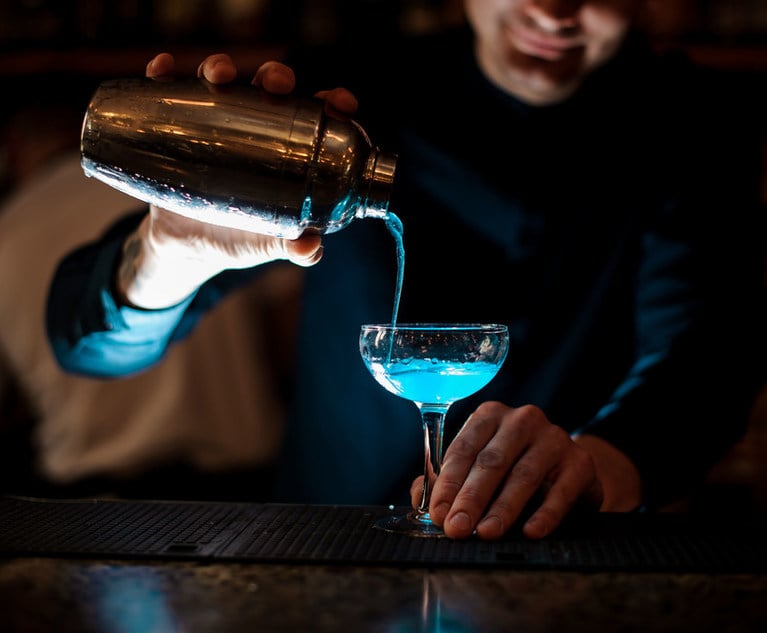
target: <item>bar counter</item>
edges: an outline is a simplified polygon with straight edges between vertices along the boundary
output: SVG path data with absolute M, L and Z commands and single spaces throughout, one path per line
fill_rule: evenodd
M 19 557 L 0 560 L 0 630 L 4 633 L 153 633 L 166 632 L 205 633 L 337 631 L 389 633 L 412 632 L 585 632 L 630 631 L 767 632 L 767 574 L 694 574 L 492 570 L 448 568 L 266 564 Z

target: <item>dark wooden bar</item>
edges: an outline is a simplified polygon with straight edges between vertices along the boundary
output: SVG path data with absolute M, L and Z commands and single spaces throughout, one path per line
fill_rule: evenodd
M 184 562 L 136 562 L 33 558 L 13 558 L 0 561 L 0 630 L 10 633 L 54 631 L 61 633 L 149 633 L 180 630 L 186 633 L 339 631 L 372 632 L 558 632 L 657 631 L 734 632 L 767 630 L 767 574 L 581 573 L 577 572 L 367 567 L 255 564 L 208 564 Z

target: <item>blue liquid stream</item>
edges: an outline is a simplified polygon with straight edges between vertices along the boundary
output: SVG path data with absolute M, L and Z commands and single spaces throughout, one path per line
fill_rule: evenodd
M 403 283 L 404 273 L 405 256 L 403 240 L 403 225 L 400 219 L 394 213 L 388 212 L 384 221 L 395 242 L 397 263 L 397 274 L 391 322 L 392 326 L 396 325 Z

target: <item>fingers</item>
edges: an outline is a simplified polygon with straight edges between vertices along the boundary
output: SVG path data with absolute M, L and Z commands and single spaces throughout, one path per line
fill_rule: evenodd
M 504 427 L 500 424 L 501 414 L 507 410 L 497 403 L 485 403 L 474 412 L 448 448 L 431 497 L 430 512 L 433 520 L 442 525 L 447 535 L 456 538 L 465 538 L 474 531 L 495 492 L 504 480 L 520 454 L 526 449 L 529 439 L 524 435 L 525 426 L 508 424 Z M 526 489 L 533 487 L 529 494 L 534 491 L 535 482 L 530 480 L 530 474 L 523 469 L 515 482 L 522 494 L 518 501 L 520 512 L 525 502 Z M 497 517 L 511 519 L 516 518 L 515 507 L 508 506 L 499 508 L 504 512 L 497 513 L 488 519 L 491 527 Z M 505 522 L 496 529 L 508 527 Z
M 343 88 L 336 88 L 332 90 L 325 90 L 317 92 L 314 96 L 324 99 L 329 107 L 339 113 L 347 115 L 354 114 L 358 107 L 358 101 L 354 95 L 347 89 Z
M 175 61 L 172 55 L 168 53 L 160 53 L 147 63 L 145 74 L 149 78 L 156 79 L 171 76 L 175 69 Z
M 551 472 L 565 471 L 564 462 L 568 458 L 567 451 L 571 440 L 564 430 L 548 423 L 543 419 L 535 423 L 545 425 L 539 430 L 529 429 L 530 437 L 525 438 L 527 443 L 510 468 L 509 476 L 505 478 L 494 499 L 477 525 L 477 534 L 485 538 L 496 538 L 503 534 L 520 516 L 529 502 L 545 483 L 548 489 Z M 538 533 L 542 536 L 552 530 L 564 516 L 576 499 L 562 498 L 562 503 L 556 503 L 550 488 L 546 495 L 548 514 L 540 513 L 537 518 Z M 531 410 L 542 419 L 542 413 L 537 409 Z M 499 432 L 492 442 L 502 437 L 503 433 Z M 480 486 L 482 482 L 478 481 L 476 485 Z
M 268 61 L 260 66 L 251 83 L 268 91 L 278 94 L 287 94 L 293 90 L 296 82 L 294 71 L 284 64 L 274 61 Z M 238 72 L 236 64 L 228 54 L 221 53 L 207 56 L 199 65 L 196 73 L 198 78 L 204 79 L 214 84 L 224 84 L 234 81 L 237 77 Z M 176 69 L 175 59 L 170 53 L 160 53 L 147 63 L 145 75 L 156 79 L 172 76 Z M 356 99 L 347 91 L 343 89 L 335 89 L 330 100 L 334 107 L 341 112 L 347 112 L 356 110 Z
M 423 474 L 414 480 L 411 485 L 410 493 L 411 499 L 411 504 L 413 508 L 419 507 L 423 494 L 423 487 L 424 479 Z
M 269 61 L 261 65 L 257 71 L 251 83 L 256 86 L 261 87 L 270 92 L 277 94 L 286 94 L 290 92 L 294 89 L 296 81 L 294 72 L 291 68 L 279 62 L 273 61 Z
M 321 236 L 316 234 L 305 234 L 295 240 L 284 240 L 286 256 L 288 260 L 297 265 L 304 267 L 312 266 L 320 261 L 323 252 Z
M 317 234 L 305 234 L 296 239 L 290 239 L 241 231 L 229 230 L 224 234 L 218 235 L 219 249 L 226 252 L 229 258 L 229 267 L 242 268 L 258 265 L 276 260 L 286 260 L 301 267 L 309 267 L 320 261 L 323 251 L 321 236 Z
M 537 495 L 543 499 L 522 528 L 528 538 L 541 538 L 554 530 L 580 498 L 585 496 L 598 497 L 600 492 L 593 463 L 588 453 L 576 445 L 564 430 L 548 421 L 541 410 L 532 406 L 513 408 L 498 403 L 488 402 L 480 406 L 448 448 L 431 496 L 430 513 L 433 520 L 452 538 L 466 538 L 474 532 L 481 538 L 490 539 L 498 538 L 508 531 L 528 508 L 529 501 Z
M 232 82 L 237 76 L 237 68 L 229 55 L 221 53 L 208 56 L 199 66 L 197 72 L 198 78 L 204 79 L 214 84 L 222 84 Z
M 286 260 L 303 267 L 308 267 L 320 261 L 322 254 L 321 234 L 306 234 L 293 240 L 220 226 L 194 219 L 150 204 L 150 218 L 148 236 L 157 251 L 162 250 L 176 259 L 183 257 L 199 269 L 204 268 L 207 275 L 211 276 L 227 269 L 241 269 L 256 266 L 276 260 Z
M 208 249 L 207 260 L 213 260 L 216 252 L 220 255 L 218 264 L 221 269 L 230 268 L 247 268 L 278 260 L 286 260 L 303 267 L 312 266 L 321 260 L 322 252 L 321 235 L 307 234 L 293 240 L 269 235 L 265 235 L 232 229 L 223 229 L 209 225 L 203 228 Z
M 237 68 L 229 56 L 225 54 L 217 54 L 206 57 L 197 69 L 197 77 L 205 79 L 214 84 L 229 83 L 237 77 Z M 146 76 L 153 79 L 168 78 L 173 76 L 176 70 L 175 58 L 170 54 L 165 52 L 159 54 L 149 61 L 146 67 Z
M 214 84 L 229 83 L 237 77 L 237 68 L 229 56 L 225 54 L 217 54 L 206 57 L 197 69 L 197 77 L 205 79 Z M 168 78 L 173 76 L 176 70 L 175 58 L 170 53 L 160 53 L 148 62 L 146 69 L 146 76 L 153 79 Z
M 251 82 L 255 86 L 276 94 L 288 94 L 295 88 L 296 80 L 294 71 L 288 66 L 276 61 L 267 61 L 259 67 Z M 235 80 L 238 73 L 237 67 L 230 56 L 223 53 L 207 56 L 197 68 L 197 77 L 215 84 L 225 84 Z M 357 98 L 348 90 L 341 87 L 331 90 L 320 91 L 315 95 L 325 100 L 331 113 L 336 112 L 346 115 L 353 114 L 358 108 Z M 168 53 L 160 53 L 147 64 L 145 76 L 157 79 L 172 76 L 176 70 L 174 57 Z
M 546 494 L 541 505 L 535 510 L 522 527 L 523 534 L 527 537 L 533 539 L 543 538 L 552 532 L 562 521 L 577 503 L 578 499 L 583 499 L 588 502 L 590 508 L 597 509 L 601 506 L 603 495 L 601 483 L 593 475 L 593 464 L 585 451 L 575 451 L 579 458 L 575 463 L 569 464 L 568 468 L 581 470 L 582 478 L 575 471 L 571 474 L 557 478 Z M 592 484 L 583 491 L 574 488 L 572 484 L 577 481 L 585 480 L 592 477 Z M 482 537 L 489 538 L 498 538 L 489 531 Z
M 236 66 L 229 55 L 221 53 L 208 56 L 200 63 L 197 69 L 197 77 L 208 81 L 214 84 L 223 84 L 231 82 L 236 79 L 238 71 Z M 176 70 L 175 58 L 170 53 L 160 53 L 148 62 L 146 69 L 146 76 L 153 79 L 168 78 L 173 76 Z

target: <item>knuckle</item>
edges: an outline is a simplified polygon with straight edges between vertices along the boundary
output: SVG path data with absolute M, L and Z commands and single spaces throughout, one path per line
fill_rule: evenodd
M 562 428 L 554 424 L 550 424 L 544 431 L 544 439 L 548 442 L 551 447 L 551 450 L 563 453 L 574 445 L 568 433 Z
M 512 470 L 512 476 L 522 487 L 537 489 L 543 480 L 543 474 L 540 469 L 524 460 L 517 463 Z
M 535 423 L 548 422 L 548 421 L 542 409 L 535 405 L 528 404 L 520 406 L 516 410 L 517 416 L 519 417 L 528 423 Z
M 448 450 L 451 457 L 467 459 L 473 459 L 473 458 L 477 451 L 476 443 L 470 438 L 464 435 L 459 434 L 451 443 Z
M 485 418 L 494 417 L 503 414 L 511 408 L 498 401 L 484 401 L 476 408 L 472 416 L 477 416 L 481 418 Z
M 507 467 L 507 461 L 503 452 L 493 447 L 488 446 L 484 448 L 477 454 L 476 463 L 480 469 L 492 471 L 505 470 Z
M 504 432 L 520 438 L 528 438 L 535 434 L 537 430 L 551 425 L 541 409 L 534 405 L 524 405 L 517 408 L 505 408 L 504 413 L 499 413 L 500 419 L 500 424 L 503 428 Z

